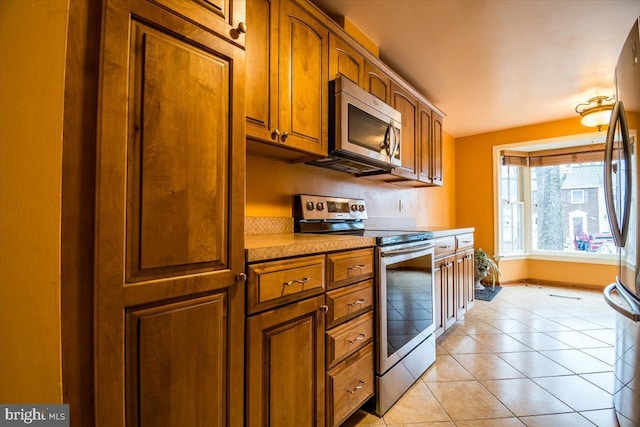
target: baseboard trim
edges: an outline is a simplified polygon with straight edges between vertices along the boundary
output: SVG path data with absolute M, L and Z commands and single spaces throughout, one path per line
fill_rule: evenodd
M 596 290 L 602 291 L 607 284 L 598 285 L 581 283 L 567 282 L 545 280 L 543 279 L 528 278 L 526 279 L 515 280 L 509 281 L 497 281 L 496 284 L 502 287 L 506 286 L 527 285 L 549 286 L 558 287 L 577 288 L 581 289 Z

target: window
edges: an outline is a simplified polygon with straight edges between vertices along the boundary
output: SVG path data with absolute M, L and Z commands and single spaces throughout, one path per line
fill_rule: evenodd
M 498 194 L 499 198 L 498 239 L 500 255 L 521 255 L 533 253 L 571 253 L 577 255 L 592 253 L 610 253 L 612 239 L 607 218 L 604 197 L 604 176 L 603 172 L 604 144 L 592 144 L 583 147 L 579 146 L 559 149 L 515 151 L 504 150 L 500 152 L 501 164 L 499 168 Z
M 570 203 L 575 204 L 581 204 L 585 203 L 584 194 L 584 190 L 570 190 Z
M 580 162 L 530 168 L 532 233 L 531 246 L 532 251 L 595 252 L 600 248 L 601 243 L 612 242 L 608 222 L 600 220 L 606 217 L 604 194 L 603 162 Z
M 501 236 L 500 249 L 500 253 L 524 253 L 524 211 L 523 166 L 503 165 L 501 169 L 500 192 L 501 196 L 500 219 Z

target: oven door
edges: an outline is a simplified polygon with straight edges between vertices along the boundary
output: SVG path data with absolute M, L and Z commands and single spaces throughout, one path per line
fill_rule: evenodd
M 434 288 L 432 279 L 434 254 L 434 245 L 423 242 L 376 248 L 378 256 L 378 280 L 376 305 L 377 311 L 377 374 L 382 375 L 431 335 L 435 332 L 434 311 Z

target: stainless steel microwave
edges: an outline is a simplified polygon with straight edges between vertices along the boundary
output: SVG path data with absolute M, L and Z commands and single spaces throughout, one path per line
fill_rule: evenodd
M 330 126 L 328 146 L 329 154 L 327 158 L 314 161 L 309 163 L 316 165 L 344 171 L 359 175 L 368 175 L 388 172 L 392 169 L 401 165 L 401 113 L 347 79 L 342 76 L 330 82 L 331 95 L 329 113 L 329 122 Z

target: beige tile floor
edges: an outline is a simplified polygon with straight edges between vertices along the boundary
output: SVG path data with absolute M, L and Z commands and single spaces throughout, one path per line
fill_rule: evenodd
M 382 418 L 360 411 L 350 418 L 343 426 L 474 427 L 546 426 L 551 427 L 586 426 L 617 427 L 610 391 L 613 387 L 612 365 L 614 356 L 615 314 L 605 303 L 600 291 L 520 285 L 505 287 L 492 302 L 477 301 L 469 312 L 437 340 L 437 361 Z

